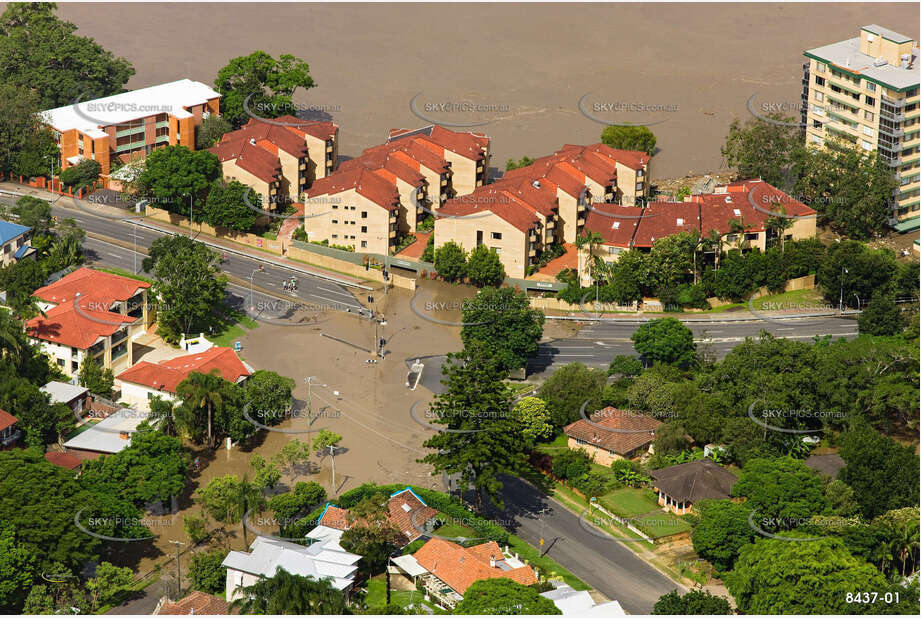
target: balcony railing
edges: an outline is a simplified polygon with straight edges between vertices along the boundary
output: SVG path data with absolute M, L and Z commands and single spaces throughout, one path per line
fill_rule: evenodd
M 893 107 L 900 108 L 904 108 L 907 103 L 907 99 L 904 98 L 900 99 L 893 99 L 885 95 L 880 96 L 882 102 Z
M 5 437 L 0 437 L 0 446 L 5 447 L 9 446 L 13 444 L 19 440 L 23 435 L 21 430 L 17 429 Z

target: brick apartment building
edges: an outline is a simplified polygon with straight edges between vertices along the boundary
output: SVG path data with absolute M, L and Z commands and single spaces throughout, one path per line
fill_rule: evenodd
M 195 130 L 209 114 L 219 114 L 220 95 L 205 84 L 187 79 L 171 82 L 90 101 L 81 102 L 41 112 L 61 151 L 63 169 L 75 165 L 85 158 L 100 162 L 102 174 L 107 175 L 117 160 L 124 162 L 144 157 L 155 148 L 167 145 L 181 145 L 195 150 Z

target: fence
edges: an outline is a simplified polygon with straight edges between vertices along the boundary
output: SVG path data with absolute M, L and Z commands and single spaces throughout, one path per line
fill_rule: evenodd
M 50 181 L 44 177 L 27 178 L 22 176 L 12 178 L 13 181 L 25 186 L 47 190 L 53 193 L 70 197 L 81 198 L 101 188 L 107 188 L 107 180 L 103 178 L 99 178 L 87 187 L 80 188 L 75 192 L 61 184 L 60 180 L 56 178 Z

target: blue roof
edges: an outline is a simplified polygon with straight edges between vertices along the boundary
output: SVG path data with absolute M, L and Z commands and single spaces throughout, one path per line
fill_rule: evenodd
M 11 223 L 0 219 L 0 245 L 4 244 L 30 230 L 30 228 L 22 225 Z
M 25 244 L 17 250 L 14 255 L 14 258 L 18 260 L 24 256 L 27 252 L 32 251 L 32 247 L 26 244 Z
M 391 494 L 390 498 L 396 497 L 398 495 L 408 491 L 421 503 L 425 506 L 428 506 L 424 500 L 422 500 L 420 496 L 408 485 L 405 489 L 397 491 Z

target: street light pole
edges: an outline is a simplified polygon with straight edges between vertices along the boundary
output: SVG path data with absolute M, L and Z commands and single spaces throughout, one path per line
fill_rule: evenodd
M 180 555 L 180 551 L 179 546 L 185 545 L 185 543 L 173 540 L 169 541 L 176 546 L 177 575 L 177 594 L 176 599 L 181 598 L 181 576 Z
M 841 279 L 839 287 L 839 313 L 843 312 L 843 288 L 845 275 L 849 272 L 846 267 L 842 267 Z
M 250 290 L 251 294 L 250 295 L 250 311 L 255 311 L 254 304 L 253 281 L 254 273 L 263 271 L 263 265 L 259 265 L 256 269 L 253 270 L 250 276 L 250 285 L 251 283 Z
M 54 183 L 55 155 L 45 155 L 45 158 L 50 158 L 51 169 L 50 186 L 51 194 L 51 199 L 50 204 L 53 205 L 55 201 L 54 187 Z

